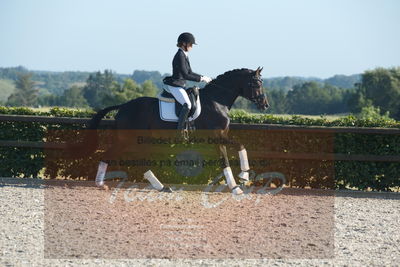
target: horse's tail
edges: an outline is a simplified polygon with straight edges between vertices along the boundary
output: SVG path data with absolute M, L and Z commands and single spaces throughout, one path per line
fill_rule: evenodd
M 114 105 L 116 106 L 111 106 L 103 109 L 97 112 L 88 123 L 87 130 L 84 137 L 83 141 L 79 143 L 68 144 L 67 148 L 68 154 L 74 158 L 81 158 L 86 157 L 94 153 L 98 146 L 98 136 L 97 131 L 95 131 L 98 127 L 103 117 L 110 111 L 119 109 L 121 105 Z

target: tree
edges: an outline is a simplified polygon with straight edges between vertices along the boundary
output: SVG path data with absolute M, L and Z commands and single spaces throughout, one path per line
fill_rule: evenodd
M 116 105 L 121 104 L 136 98 L 146 96 L 152 97 L 156 96 L 158 89 L 151 81 L 146 81 L 141 85 L 137 84 L 134 80 L 127 78 L 129 79 L 125 79 L 123 86 L 114 86 L 110 94 L 105 95 L 102 102 L 104 106 Z
M 150 80 L 148 80 L 144 82 L 141 87 L 142 87 L 142 95 L 144 96 L 155 97 L 157 95 L 158 89 L 156 85 Z
M 286 93 L 282 90 L 271 90 L 267 92 L 268 94 L 268 99 L 270 106 L 269 112 L 271 113 L 280 114 L 284 114 L 288 113 L 290 108 L 287 100 Z
M 365 98 L 370 100 L 374 106 L 379 107 L 382 112 L 386 112 L 389 111 L 390 115 L 396 119 L 400 119 L 400 67 L 387 69 L 380 68 L 370 71 L 366 71 L 362 76 L 361 86 L 365 93 Z
M 360 113 L 363 108 L 363 107 L 367 107 L 372 106 L 372 102 L 371 100 L 366 98 L 365 93 L 365 88 L 361 87 L 361 83 L 357 83 L 355 84 L 356 88 L 351 95 L 348 100 L 347 104 L 349 108 L 352 113 Z
M 159 80 L 161 80 L 162 76 L 160 72 L 156 71 L 149 71 L 139 70 L 135 70 L 133 74 L 132 75 L 132 80 L 134 80 L 138 82 L 138 83 L 142 83 L 148 80 L 154 81 Z
M 61 104 L 61 96 L 59 96 L 52 94 L 47 94 L 38 97 L 38 104 L 41 106 L 60 106 Z
M 160 72 L 156 71 L 149 71 L 139 70 L 135 70 L 131 77 L 131 79 L 135 81 L 140 84 L 141 84 L 149 80 L 153 82 L 157 87 L 162 88 L 163 84 L 162 81 L 163 77 Z
M 7 105 L 14 106 L 33 106 L 37 104 L 38 91 L 35 87 L 35 82 L 31 79 L 33 74 L 29 73 L 22 73 L 17 76 L 17 77 L 15 81 L 15 87 L 16 89 L 14 93 L 9 96 L 7 103 Z
M 296 114 L 322 114 L 326 113 L 326 106 L 329 101 L 329 97 L 328 92 L 322 89 L 318 83 L 314 82 L 307 82 L 300 85 L 295 85 L 293 90 L 289 91 L 287 95 L 288 102 L 290 106 L 290 112 Z
M 361 74 L 356 74 L 354 75 L 347 76 L 345 75 L 334 75 L 334 76 L 324 80 L 325 85 L 326 84 L 329 84 L 336 87 L 345 88 L 349 89 L 353 88 L 355 83 L 359 83 L 361 79 Z
M 75 85 L 70 88 L 64 91 L 63 95 L 60 98 L 60 104 L 58 104 L 62 106 L 73 107 L 87 107 L 88 103 L 82 94 L 82 88 Z
M 360 112 L 357 115 L 357 117 L 361 119 L 378 120 L 394 120 L 389 117 L 389 112 L 387 112 L 384 114 L 382 114 L 379 107 L 375 107 L 371 105 L 370 105 L 362 108 Z
M 338 87 L 327 84 L 326 83 L 322 89 L 327 91 L 329 96 L 327 105 L 325 111 L 326 114 L 330 114 L 347 113 L 349 112 L 349 108 L 347 104 L 349 99 L 352 94 L 352 90 L 351 89 L 347 89 L 339 88 Z
M 287 100 L 290 108 L 290 112 L 296 114 L 308 114 L 312 115 L 325 114 L 335 114 L 348 112 L 347 102 L 350 95 L 349 90 L 341 89 L 328 84 L 322 84 L 315 82 L 307 82 L 300 85 L 296 85 L 293 90 L 288 92 L 287 96 Z
M 0 68 L 0 79 L 4 79 L 15 80 L 17 79 L 19 75 L 23 74 L 27 74 L 30 72 L 26 68 L 22 66 L 17 66 L 19 67 L 4 68 Z
M 112 91 L 116 89 L 114 88 L 119 86 L 117 82 L 114 79 L 113 75 L 111 71 L 105 70 L 103 75 L 100 71 L 93 75 L 94 74 L 90 74 L 83 89 L 83 95 L 86 100 L 89 104 L 89 105 L 95 109 L 99 109 L 104 107 L 103 99 L 108 95 L 112 94 Z

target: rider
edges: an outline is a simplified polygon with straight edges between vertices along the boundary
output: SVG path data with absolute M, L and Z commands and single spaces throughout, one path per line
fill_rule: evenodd
M 172 66 L 173 64 L 173 72 L 172 76 L 166 77 L 163 81 L 166 86 L 166 90 L 170 92 L 175 98 L 183 107 L 179 115 L 178 128 L 179 130 L 183 130 L 186 121 L 191 107 L 191 103 L 185 88 L 186 84 L 186 80 L 209 83 L 212 79 L 206 76 L 202 76 L 193 72 L 191 68 L 188 56 L 188 52 L 192 49 L 193 44 L 196 44 L 194 36 L 190 32 L 185 32 L 180 34 L 177 41 L 177 45 L 179 48 L 173 59 Z

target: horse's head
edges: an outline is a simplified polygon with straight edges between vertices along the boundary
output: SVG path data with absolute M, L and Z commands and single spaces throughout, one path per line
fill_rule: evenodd
M 240 95 L 245 98 L 256 104 L 257 106 L 260 110 L 265 110 L 269 107 L 269 103 L 266 95 L 264 94 L 263 89 L 263 82 L 261 78 L 261 72 L 263 68 L 258 67 L 257 70 L 248 72 L 245 79 L 242 80 L 240 91 Z

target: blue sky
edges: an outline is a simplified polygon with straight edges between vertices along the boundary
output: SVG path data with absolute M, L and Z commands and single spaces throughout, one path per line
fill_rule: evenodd
M 391 67 L 400 65 L 400 1 L 396 0 L 204 0 L 148 0 L 144 1 L 122 0 L 103 1 L 99 0 L 0 0 L 0 68 L 21 65 L 34 70 L 67 71 L 93 71 L 109 69 L 119 73 L 129 74 L 136 70 L 156 70 L 162 73 L 172 72 L 171 62 L 176 49 L 176 39 L 181 32 L 190 31 L 196 36 L 198 44 L 189 54 L 193 70 L 197 73 L 214 77 L 228 70 L 244 67 L 254 69 L 259 66 L 264 66 L 263 77 L 288 76 L 312 76 L 326 78 L 336 74 L 353 74 L 377 67 Z

